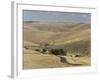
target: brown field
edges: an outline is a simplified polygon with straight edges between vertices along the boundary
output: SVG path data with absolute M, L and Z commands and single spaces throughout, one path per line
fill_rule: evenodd
M 82 66 L 89 66 L 91 63 L 90 44 L 91 40 L 90 39 L 90 24 L 82 23 L 63 22 L 58 22 L 60 23 L 54 22 L 46 22 L 48 23 L 34 22 L 36 23 L 32 22 L 34 23 L 24 23 L 24 46 L 23 51 L 24 49 L 23 60 L 23 68 L 26 69 L 43 68 L 52 68 L 65 67 Z M 44 54 L 41 52 L 35 50 L 35 49 L 39 49 L 48 48 L 46 47 L 51 48 L 65 48 L 67 49 L 66 54 L 68 55 L 64 56 L 59 56 L 51 54 Z M 61 57 L 65 59 L 65 61 L 63 62 L 61 61 Z M 79 54 L 82 55 L 77 57 L 77 56 L 75 55 Z M 44 44 L 49 44 L 46 46 L 44 46 Z

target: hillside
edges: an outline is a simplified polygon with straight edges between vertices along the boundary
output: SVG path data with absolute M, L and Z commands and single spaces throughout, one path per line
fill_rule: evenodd
M 49 68 L 64 67 L 79 66 L 83 66 L 90 65 L 91 59 L 90 59 L 91 54 L 90 53 L 91 39 L 90 34 L 91 36 L 90 27 L 92 25 L 84 23 L 65 22 L 40 22 L 36 21 L 34 22 L 25 22 L 24 25 L 24 30 L 23 34 L 24 38 L 24 61 L 23 68 L 25 69 L 42 68 Z M 67 56 L 64 56 L 65 62 L 66 63 L 61 62 L 61 57 L 53 55 L 54 54 L 48 53 L 50 54 L 45 54 L 40 51 L 43 50 L 45 48 L 44 45 L 48 45 L 46 46 L 50 49 L 66 49 L 66 52 Z M 74 56 L 78 54 L 79 54 L 83 55 L 80 57 L 76 57 Z
M 58 22 L 60 23 L 54 22 L 56 23 L 52 22 L 53 23 L 49 22 L 47 23 L 29 23 L 31 24 L 27 23 L 27 25 L 25 22 L 24 29 L 24 40 L 27 41 L 39 44 L 39 43 L 44 42 L 51 43 L 55 43 L 55 45 L 58 45 L 65 44 L 78 41 L 82 40 L 83 42 L 83 40 L 87 41 L 85 40 L 90 40 L 90 26 L 89 24 L 81 23 L 73 23 L 69 22 L 71 23 L 65 22 Z

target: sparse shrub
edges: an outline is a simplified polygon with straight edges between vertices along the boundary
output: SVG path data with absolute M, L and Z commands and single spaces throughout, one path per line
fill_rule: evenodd
M 81 55 L 77 54 L 76 53 L 75 57 L 81 57 Z
M 48 50 L 44 48 L 43 50 L 42 48 L 42 53 L 44 53 Z
M 25 49 L 30 49 L 26 46 L 24 46 Z
M 38 49 L 36 49 L 34 50 L 40 52 L 40 50 Z

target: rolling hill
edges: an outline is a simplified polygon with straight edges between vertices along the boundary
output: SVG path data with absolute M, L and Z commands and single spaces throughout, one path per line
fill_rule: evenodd
M 69 43 L 73 42 L 82 41 L 90 40 L 90 24 L 83 23 L 79 23 L 65 22 L 52 22 L 42 23 L 38 22 L 35 22 L 31 23 L 24 23 L 24 41 L 27 41 L 32 42 L 38 44 L 42 42 L 53 43 L 54 41 L 55 45 L 60 45 Z
M 35 21 L 33 22 L 24 22 L 23 34 L 24 38 L 24 50 L 23 69 L 43 68 L 52 68 L 61 67 L 65 67 L 78 66 L 75 64 L 80 63 L 83 65 L 90 65 L 90 54 L 91 38 L 91 25 L 86 23 L 82 23 L 66 22 L 41 22 Z M 42 54 L 41 52 L 35 51 L 35 49 L 40 48 L 41 48 L 41 44 L 45 44 L 45 43 L 49 44 L 49 47 L 56 48 L 66 48 L 67 50 L 68 55 L 73 54 L 80 53 L 86 56 L 80 57 L 74 57 L 66 56 L 65 55 L 66 61 L 67 59 L 69 63 L 70 62 L 74 64 L 62 63 L 60 58 L 57 56 L 49 54 Z M 88 54 L 89 56 L 87 56 Z

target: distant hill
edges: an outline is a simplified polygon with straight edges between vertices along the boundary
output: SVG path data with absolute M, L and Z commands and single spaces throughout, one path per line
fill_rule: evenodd
M 31 22 L 33 23 L 24 23 L 24 40 L 26 41 L 35 42 L 39 42 L 43 41 L 45 42 L 49 42 L 56 41 L 54 42 L 59 44 L 63 43 L 67 43 L 68 42 L 69 44 L 70 40 L 72 43 L 75 39 L 75 41 L 87 39 L 90 39 L 90 24 L 80 23 L 63 22 L 58 22 L 60 23 L 55 22 L 49 23 L 50 22 L 46 23 L 41 23 L 33 22 L 35 23 Z
M 34 22 L 30 23 L 31 22 L 27 23 L 29 22 L 26 23 L 25 21 L 24 26 L 25 27 L 32 27 L 34 29 L 35 27 L 36 30 L 45 31 L 58 32 L 67 32 L 65 31 L 69 32 L 70 30 L 77 29 L 75 30 L 82 28 L 80 27 L 87 28 L 91 25 L 89 24 L 82 23 L 78 23 L 64 22 L 45 22 L 47 23 L 43 22 L 45 23 L 38 22 Z

